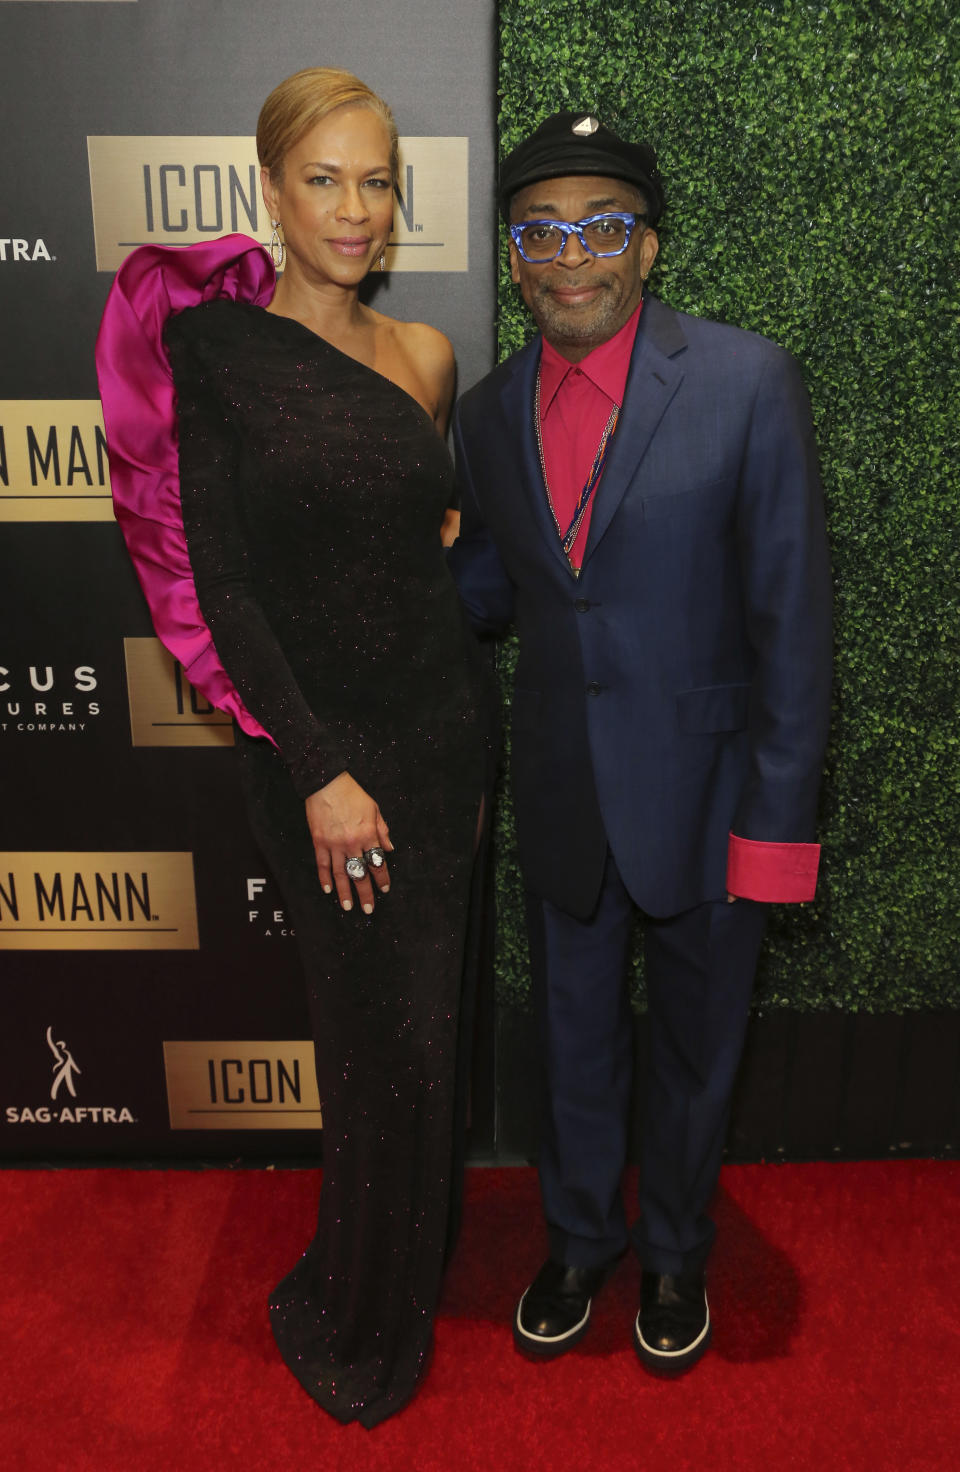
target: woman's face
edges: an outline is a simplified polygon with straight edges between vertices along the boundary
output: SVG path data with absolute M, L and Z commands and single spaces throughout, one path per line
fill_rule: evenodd
M 390 137 L 381 119 L 371 109 L 347 104 L 327 115 L 289 150 L 284 160 L 281 188 L 275 189 L 265 168 L 261 173 L 264 199 L 272 218 L 281 220 L 289 266 L 313 280 L 330 280 L 340 285 L 354 285 L 360 282 L 386 247 L 393 220 L 393 192 L 390 162 Z

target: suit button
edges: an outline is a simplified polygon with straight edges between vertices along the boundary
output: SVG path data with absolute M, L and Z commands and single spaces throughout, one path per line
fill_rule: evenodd
M 579 613 L 584 613 L 590 610 L 591 605 L 588 599 L 581 598 L 577 598 L 574 603 L 575 610 Z
M 603 686 L 596 682 L 591 682 L 586 687 L 586 693 L 591 696 L 599 696 L 603 690 Z

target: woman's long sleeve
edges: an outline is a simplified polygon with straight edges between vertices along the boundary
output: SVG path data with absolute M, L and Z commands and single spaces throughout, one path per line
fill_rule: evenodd
M 175 317 L 167 327 L 166 341 L 177 389 L 181 505 L 185 533 L 201 611 L 212 633 L 217 654 L 246 705 L 275 742 L 290 771 L 296 792 L 305 798 L 346 769 L 349 757 L 307 702 L 255 592 L 251 556 L 240 507 L 240 440 L 179 323 L 183 320 Z

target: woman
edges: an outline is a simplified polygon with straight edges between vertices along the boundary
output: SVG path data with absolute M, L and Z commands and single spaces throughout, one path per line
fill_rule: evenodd
M 156 525 L 165 485 L 151 506 L 142 485 L 142 423 L 130 409 L 129 352 L 162 326 L 175 386 L 183 527 L 200 610 L 216 644 L 178 625 L 169 644 L 187 643 L 191 678 L 239 718 L 243 782 L 254 831 L 284 891 L 305 962 L 324 1122 L 324 1176 L 317 1233 L 304 1256 L 271 1297 L 271 1320 L 283 1358 L 310 1394 L 338 1419 L 373 1426 L 410 1398 L 426 1358 L 444 1258 L 454 1150 L 458 1004 L 467 906 L 484 771 L 478 673 L 439 541 L 451 471 L 442 438 L 454 381 L 451 345 L 431 327 L 393 321 L 360 302 L 361 281 L 382 262 L 391 227 L 398 135 L 387 105 L 349 73 L 316 67 L 289 78 L 266 99 L 256 132 L 264 198 L 274 225 L 274 250 L 286 266 L 272 293 L 253 243 L 234 236 L 213 246 L 137 252 L 121 270 L 98 347 L 114 486 L 126 479 L 120 511 L 163 637 L 173 603 L 185 627 L 183 583 L 174 565 L 167 591 L 157 589 Z M 148 388 L 144 415 L 158 403 Z

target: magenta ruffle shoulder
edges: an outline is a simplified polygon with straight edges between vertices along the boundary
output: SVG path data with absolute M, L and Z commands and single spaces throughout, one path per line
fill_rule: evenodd
M 96 345 L 96 361 L 108 448 L 115 513 L 147 601 L 159 639 L 183 666 L 192 685 L 213 705 L 232 714 L 248 735 L 269 735 L 246 709 L 219 660 L 199 606 L 184 533 L 180 499 L 176 407 L 172 373 L 162 344 L 166 319 L 182 310 L 221 297 L 266 306 L 275 290 L 275 270 L 266 250 L 248 236 L 234 234 L 185 247 L 144 246 L 134 251 L 121 265 L 108 297 Z

